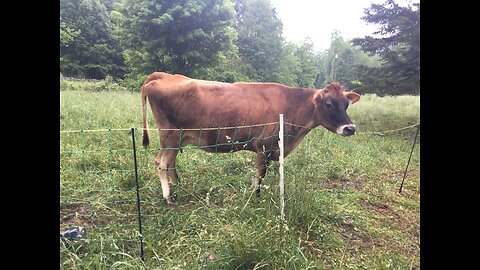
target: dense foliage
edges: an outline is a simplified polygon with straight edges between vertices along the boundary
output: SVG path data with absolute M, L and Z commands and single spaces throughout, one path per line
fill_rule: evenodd
M 190 75 L 200 67 L 210 67 L 218 63 L 221 57 L 233 49 L 233 41 L 235 37 L 234 24 L 235 13 L 232 5 L 229 1 L 207 0 L 196 0 L 176 1 L 164 0 L 150 1 L 126 0 L 122 5 L 118 5 L 118 10 L 115 14 L 121 29 L 121 36 L 126 48 L 124 54 L 126 62 L 130 68 L 130 74 L 147 74 L 155 70 L 160 70 L 172 73 L 179 73 Z
M 229 82 L 242 81 L 271 81 L 299 87 L 321 87 L 332 81 L 337 81 L 362 93 L 392 94 L 419 93 L 419 5 L 400 7 L 390 0 L 381 5 L 373 3 L 363 19 L 367 22 L 382 25 L 375 38 L 369 36 L 346 41 L 337 30 L 332 35 L 330 48 L 322 52 L 315 51 L 313 42 L 308 38 L 297 44 L 286 41 L 283 36 L 283 25 L 270 0 L 60 0 L 60 70 L 63 75 L 69 77 L 103 79 L 109 76 L 133 91 L 138 91 L 143 79 L 153 71 L 161 71 L 184 74 L 196 78 Z
M 376 67 L 380 65 L 377 57 L 369 57 L 362 51 L 343 39 L 338 32 L 333 32 L 331 38 L 331 43 L 330 47 L 321 59 L 321 72 L 317 78 L 317 87 L 321 87 L 321 86 L 334 81 L 340 82 L 349 88 L 355 89 L 359 91 L 365 90 L 365 86 L 362 83 L 362 78 L 356 71 L 356 66 L 361 65 L 368 67 Z
M 353 39 L 352 43 L 356 45 L 360 45 L 363 50 L 373 55 L 377 55 L 381 58 L 383 63 L 381 66 L 372 68 L 370 67 L 360 66 L 358 72 L 364 81 L 379 94 L 419 94 L 420 88 L 420 8 L 419 4 L 413 4 L 413 7 L 401 7 L 392 0 L 387 0 L 385 4 L 381 5 L 377 4 L 372 4 L 371 8 L 366 11 L 363 19 L 367 22 L 381 25 L 380 30 L 374 33 L 380 37 L 369 37 Z
M 90 78 L 97 79 L 102 79 L 109 75 L 116 77 L 121 77 L 125 72 L 126 68 L 121 54 L 122 50 L 115 35 L 113 22 L 104 4 L 99 0 L 60 0 L 60 70 L 65 76 Z
M 238 37 L 236 44 L 238 47 L 240 56 L 247 67 L 246 70 L 247 76 L 256 81 L 278 81 L 278 75 L 274 74 L 280 65 L 281 60 L 278 56 L 282 54 L 282 22 L 276 17 L 276 13 L 269 2 L 264 0 L 233 0 L 236 4 L 237 18 L 237 27 Z

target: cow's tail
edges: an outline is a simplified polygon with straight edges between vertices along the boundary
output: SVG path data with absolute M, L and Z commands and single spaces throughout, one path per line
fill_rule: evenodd
M 145 149 L 146 148 L 147 148 L 149 144 L 149 137 L 148 128 L 149 128 L 148 124 L 147 115 L 148 115 L 147 108 L 147 92 L 145 89 L 145 84 L 147 83 L 147 79 L 142 86 L 141 90 L 142 98 L 143 121 L 143 139 L 142 143 Z
M 148 122 L 147 117 L 147 95 L 148 97 L 146 86 L 149 82 L 156 80 L 160 80 L 165 77 L 166 73 L 160 72 L 154 72 L 148 76 L 145 80 L 141 88 L 142 98 L 143 121 L 143 145 L 145 148 L 148 147 L 149 143 Z

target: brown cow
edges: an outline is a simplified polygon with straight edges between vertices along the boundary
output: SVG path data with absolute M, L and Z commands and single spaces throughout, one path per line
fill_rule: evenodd
M 330 131 L 345 136 L 353 135 L 356 128 L 346 113 L 347 107 L 360 99 L 360 95 L 347 90 L 343 86 L 335 82 L 322 89 L 291 88 L 277 83 L 226 83 L 193 79 L 177 74 L 173 75 L 156 71 L 147 77 L 142 86 L 142 100 L 144 131 L 143 136 L 143 145 L 148 147 L 149 141 L 146 102 L 148 97 L 160 136 L 160 150 L 155 160 L 161 183 L 163 195 L 169 205 L 175 203 L 169 189 L 168 177 L 175 184 L 179 183 L 175 165 L 178 150 L 187 145 L 196 145 L 208 152 L 222 153 L 243 150 L 249 150 L 257 153 L 257 172 L 253 184 L 258 195 L 260 191 L 260 184 L 266 173 L 266 165 L 271 160 L 279 160 L 278 142 L 278 114 L 284 114 L 284 121 L 295 125 L 285 125 L 285 156 L 295 149 L 307 133 L 312 129 L 321 125 Z

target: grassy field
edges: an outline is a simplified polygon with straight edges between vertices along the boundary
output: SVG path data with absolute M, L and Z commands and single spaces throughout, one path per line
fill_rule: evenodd
M 87 227 L 87 238 L 75 241 L 60 239 L 60 265 L 62 269 L 420 269 L 420 146 L 415 147 L 402 194 L 398 192 L 415 134 L 416 128 L 376 135 L 369 132 L 392 130 L 419 123 L 419 96 L 380 97 L 367 95 L 349 109 L 349 113 L 359 132 L 353 137 L 341 137 L 320 127 L 310 133 L 296 150 L 285 159 L 286 224 L 279 223 L 278 162 L 271 163 L 259 199 L 252 195 L 251 180 L 255 174 L 254 166 L 255 154 L 244 151 L 227 154 L 209 154 L 197 149 L 186 149 L 179 156 L 177 168 L 181 184 L 173 189 L 179 202 L 177 207 L 167 207 L 161 199 L 161 188 L 153 163 L 158 147 L 158 137 L 151 131 L 151 146 L 147 150 L 141 147 L 141 132 L 137 131 L 136 137 L 145 260 L 141 261 L 137 215 L 132 143 L 130 127 L 141 128 L 141 94 L 122 91 L 100 91 L 66 90 L 60 92 L 60 130 L 84 130 L 80 132 L 62 132 L 60 144 L 60 230 L 80 225 Z M 150 126 L 154 127 L 153 117 L 149 111 Z M 105 131 L 90 132 L 91 128 Z

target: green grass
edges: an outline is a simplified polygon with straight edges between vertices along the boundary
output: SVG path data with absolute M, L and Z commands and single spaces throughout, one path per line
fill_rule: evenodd
M 60 92 L 60 130 L 86 130 L 82 132 L 60 134 L 60 225 L 61 229 L 82 225 L 87 227 L 87 239 L 76 241 L 61 241 L 60 262 L 61 269 L 403 269 L 420 268 L 420 146 L 415 148 L 401 195 L 398 190 L 408 158 L 416 129 L 409 129 L 380 136 L 369 134 L 368 131 L 385 131 L 412 125 L 419 121 L 419 96 L 381 97 L 365 94 L 360 102 L 349 108 L 349 113 L 360 134 L 345 138 L 329 132 L 320 127 L 310 133 L 295 151 L 285 160 L 286 225 L 279 223 L 278 163 L 271 164 L 259 199 L 252 195 L 251 180 L 254 176 L 255 153 L 243 151 L 230 154 L 209 154 L 197 149 L 187 149 L 178 157 L 177 168 L 181 184 L 173 189 L 178 199 L 178 207 L 167 207 L 161 199 L 161 188 L 153 162 L 158 146 L 158 137 L 151 131 L 151 147 L 145 150 L 141 146 L 141 133 L 137 132 L 136 138 L 145 251 L 145 261 L 140 260 L 136 206 L 135 182 L 130 130 L 113 130 L 132 127 L 141 128 L 141 94 L 122 91 L 102 91 L 66 90 Z M 111 129 L 113 131 L 87 132 L 91 129 Z M 149 111 L 150 126 L 154 127 L 153 117 Z

